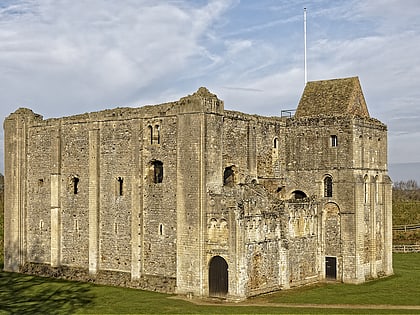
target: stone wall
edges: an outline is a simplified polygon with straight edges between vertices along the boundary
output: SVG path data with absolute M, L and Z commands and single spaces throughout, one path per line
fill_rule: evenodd
M 392 273 L 391 238 L 391 181 L 387 175 L 386 126 L 370 117 L 361 99 L 358 85 L 351 79 L 349 108 L 356 106 L 355 115 L 313 115 L 311 104 L 309 114 L 304 112 L 292 118 L 265 117 L 224 110 L 224 103 L 204 88 L 176 102 L 138 108 L 124 108 L 46 120 L 26 109 L 20 109 L 7 118 L 4 125 L 6 154 L 5 269 L 37 273 L 84 280 L 201 296 L 215 294 L 235 299 L 326 279 L 328 258 L 336 262 L 336 281 L 359 283 L 369 278 Z M 210 275 L 211 264 L 221 263 L 214 270 L 227 273 L 227 283 L 213 283 L 219 274 Z

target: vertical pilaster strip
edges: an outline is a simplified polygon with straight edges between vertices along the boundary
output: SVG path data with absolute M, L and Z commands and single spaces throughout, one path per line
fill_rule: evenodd
M 99 189 L 100 185 L 99 176 L 100 176 L 99 169 L 99 140 L 100 134 L 98 128 L 89 131 L 89 274 L 94 275 L 96 274 L 99 268 L 98 258 L 99 256 Z
M 141 159 L 140 142 L 142 142 L 140 128 L 140 121 L 137 121 L 133 123 L 132 138 L 133 158 L 134 166 L 133 164 L 132 188 L 131 221 L 131 241 L 132 239 L 131 248 L 131 276 L 132 280 L 138 280 L 141 274 L 140 243 L 140 197 L 141 192 L 140 181 L 141 176 L 139 172 Z
M 199 211 L 199 219 L 200 225 L 198 233 L 199 245 L 199 270 L 203 270 L 200 274 L 200 278 L 199 285 L 201 295 L 204 295 L 204 285 L 203 287 L 204 278 L 206 275 L 207 268 L 204 268 L 205 264 L 204 259 L 204 234 L 206 222 L 205 217 L 206 198 L 205 191 L 206 193 L 205 166 L 205 152 L 206 148 L 205 144 L 206 124 L 205 125 L 206 118 L 204 112 L 200 116 L 201 123 L 200 124 L 200 146 L 199 150 L 200 158 L 200 175 L 199 198 L 200 202 Z
M 21 266 L 26 262 L 26 215 L 25 211 L 26 207 L 26 153 L 27 123 L 24 111 L 21 117 L 20 113 L 13 114 L 5 120 L 4 124 L 5 164 L 5 184 L 4 217 L 4 271 L 10 271 L 17 272 Z
M 52 131 L 51 135 L 52 151 L 51 155 L 52 165 L 50 183 L 51 181 L 51 192 L 50 190 L 51 201 L 51 267 L 57 267 L 61 265 L 61 236 L 62 232 L 61 213 L 61 202 L 60 198 L 61 192 L 61 128 L 59 127 Z
M 393 261 L 392 252 L 392 183 L 389 177 L 385 175 L 384 184 L 383 182 L 384 188 L 383 200 L 384 206 L 384 255 L 385 265 L 384 269 L 386 274 L 389 275 L 393 274 L 392 259 Z
M 254 178 L 258 177 L 257 176 L 257 154 L 256 141 L 256 137 L 255 126 L 252 125 L 252 121 L 248 123 L 248 164 L 249 174 Z
M 371 277 L 375 278 L 377 277 L 376 258 L 377 241 L 376 238 L 376 211 L 379 211 L 376 206 L 375 201 L 375 193 L 376 193 L 374 181 L 370 180 L 369 188 L 370 214 L 369 222 L 370 228 L 370 255 L 370 271 Z
M 354 256 L 355 273 L 354 282 L 359 283 L 363 282 L 365 278 L 364 273 L 364 234 L 364 187 L 363 174 L 359 175 L 355 174 L 356 181 L 354 185 L 355 189 L 354 195 L 355 215 L 355 229 L 354 227 L 355 235 L 355 258 Z

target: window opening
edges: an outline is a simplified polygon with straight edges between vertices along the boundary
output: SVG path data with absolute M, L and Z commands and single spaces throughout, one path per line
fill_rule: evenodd
M 225 168 L 223 178 L 223 182 L 224 186 L 230 186 L 230 187 L 234 185 L 234 171 L 233 166 L 230 166 Z
M 123 195 L 123 179 L 122 177 L 118 177 L 117 179 L 118 185 L 118 195 L 121 196 Z
M 299 190 L 295 190 L 294 192 L 293 190 L 292 197 L 294 199 L 302 199 L 307 198 L 307 196 L 304 192 Z
M 150 144 L 153 144 L 153 130 L 152 126 L 148 126 L 150 137 Z
M 79 190 L 78 186 L 79 182 L 79 178 L 78 177 L 74 177 L 72 178 L 73 186 L 73 192 L 74 194 L 78 194 L 78 190 Z
M 163 163 L 160 161 L 154 161 L 152 162 L 153 168 L 153 179 L 154 183 L 162 183 L 163 179 Z
M 332 178 L 330 176 L 326 176 L 324 180 L 324 197 L 332 197 Z
M 365 175 L 364 180 L 364 203 L 368 203 L 369 196 L 368 191 L 368 177 L 369 176 Z
M 159 125 L 155 125 L 156 138 L 157 144 L 160 144 L 160 127 Z
M 164 229 L 163 224 L 159 224 L 159 234 L 161 237 L 164 233 Z
M 333 147 L 337 147 L 338 145 L 338 140 L 336 135 L 331 135 L 330 140 L 331 138 L 331 146 Z
M 276 149 L 278 148 L 278 138 L 276 138 L 278 137 L 274 138 L 273 144 L 273 148 Z

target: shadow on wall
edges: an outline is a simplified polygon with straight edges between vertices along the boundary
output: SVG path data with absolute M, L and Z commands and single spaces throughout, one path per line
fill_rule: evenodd
M 78 309 L 92 303 L 93 295 L 89 293 L 90 288 L 89 284 L 83 284 L 75 282 L 53 281 L 55 280 L 4 272 L 0 272 L 0 313 L 11 314 L 73 314 Z

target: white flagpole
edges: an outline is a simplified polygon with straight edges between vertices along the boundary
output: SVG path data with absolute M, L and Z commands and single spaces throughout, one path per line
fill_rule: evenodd
M 306 28 L 306 8 L 304 8 L 304 75 L 305 85 L 306 87 L 307 79 L 307 51 Z

